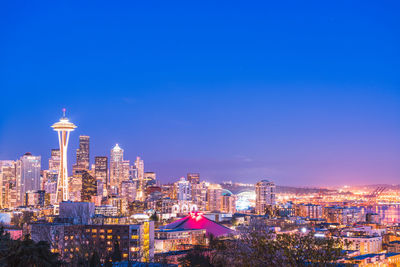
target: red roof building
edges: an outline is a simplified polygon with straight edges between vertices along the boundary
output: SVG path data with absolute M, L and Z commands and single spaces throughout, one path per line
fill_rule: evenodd
M 201 229 L 205 229 L 208 236 L 211 235 L 216 236 L 214 237 L 226 236 L 233 233 L 233 230 L 203 216 L 203 213 L 199 212 L 189 212 L 191 213 L 187 216 L 169 224 L 160 228 L 161 229 L 165 230 L 169 229 L 182 230 Z

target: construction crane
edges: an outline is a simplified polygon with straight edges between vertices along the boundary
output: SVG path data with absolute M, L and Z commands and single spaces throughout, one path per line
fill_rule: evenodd
M 368 195 L 366 196 L 368 199 L 368 204 L 371 205 L 375 203 L 376 203 L 376 202 L 378 198 L 387 188 L 383 186 L 379 187 L 378 187 Z

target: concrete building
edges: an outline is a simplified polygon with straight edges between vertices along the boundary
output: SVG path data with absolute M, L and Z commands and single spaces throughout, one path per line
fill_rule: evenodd
M 187 201 L 191 200 L 191 185 L 183 176 L 179 181 L 174 184 L 176 193 L 176 197 L 178 201 Z
M 380 236 L 353 236 L 347 237 L 349 236 L 347 236 L 340 237 L 341 240 L 350 242 L 348 243 L 349 244 L 344 246 L 344 249 L 349 250 L 359 250 L 361 255 L 380 252 L 382 249 L 382 237 Z
M 46 206 L 45 205 L 45 191 L 43 190 L 38 190 L 36 191 L 28 191 L 26 192 L 25 201 L 25 206 L 30 206 L 38 208 Z
M 204 182 L 201 182 L 197 184 L 192 184 L 192 202 L 198 206 L 199 211 L 205 211 L 207 208 L 207 192 L 208 184 Z
M 218 184 L 211 184 L 213 185 L 209 185 L 207 189 L 207 205 L 206 209 L 209 211 L 214 212 L 220 212 L 222 209 L 222 189 L 220 185 Z
M 76 152 L 76 164 L 82 168 L 86 170 L 89 170 L 90 162 L 90 137 L 88 136 L 81 135 L 79 138 L 79 147 Z
M 41 189 L 41 177 L 40 173 L 41 169 L 41 156 L 34 156 L 28 152 L 23 155 L 17 162 L 17 187 L 19 191 L 19 196 L 18 201 L 19 205 L 25 205 L 25 195 L 27 191 L 36 191 Z
M 123 156 L 124 150 L 120 148 L 118 144 L 117 143 L 111 151 L 110 164 L 110 179 L 109 188 L 107 189 L 111 190 L 111 191 L 107 193 L 112 193 L 114 194 L 119 192 L 122 181 L 126 181 L 129 180 L 129 169 L 130 165 L 129 161 L 125 160 L 124 160 Z
M 2 160 L 0 163 L 0 208 L 11 208 L 17 206 L 17 201 L 19 193 L 17 186 L 17 162 L 10 160 Z
M 321 219 L 323 216 L 323 209 L 321 205 L 307 204 L 301 204 L 296 207 L 297 215 L 301 217 L 305 217 L 311 219 Z
M 163 252 L 183 250 L 192 248 L 195 245 L 203 245 L 207 244 L 206 233 L 206 229 L 166 229 L 164 230 L 159 230 L 155 232 L 155 252 L 158 253 Z
M 329 223 L 338 223 L 344 225 L 351 225 L 359 221 L 360 221 L 361 215 L 361 211 L 355 208 L 340 207 L 338 206 L 332 206 L 330 207 L 324 207 L 323 211 L 324 215 L 324 217 L 327 221 Z
M 266 180 L 262 180 L 256 184 L 256 209 L 255 209 L 257 214 L 265 214 L 265 212 L 268 206 L 272 206 L 275 205 L 275 185 L 273 182 Z
M 236 196 L 231 192 L 227 190 L 223 190 L 222 195 L 222 203 L 221 212 L 234 214 L 236 211 Z
M 42 241 L 46 241 L 50 243 L 53 251 L 60 253 L 61 257 L 67 260 L 73 257 L 77 251 L 88 250 L 92 251 L 96 250 L 100 258 L 103 262 L 113 251 L 116 243 L 118 243 L 121 256 L 123 261 L 142 261 L 147 262 L 153 259 L 154 255 L 154 222 L 145 222 L 141 224 L 130 224 L 120 225 L 116 224 L 102 225 L 74 224 L 46 223 L 31 224 L 31 237 L 35 242 Z

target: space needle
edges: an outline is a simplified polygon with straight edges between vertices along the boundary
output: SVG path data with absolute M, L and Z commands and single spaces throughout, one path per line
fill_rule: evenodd
M 70 132 L 75 130 L 74 129 L 78 127 L 72 123 L 66 118 L 65 113 L 66 109 L 64 107 L 63 112 L 63 116 L 59 121 L 55 123 L 51 126 L 58 134 L 59 143 L 60 151 L 60 165 L 57 183 L 56 197 L 55 201 L 58 203 L 64 201 L 68 201 L 69 196 L 68 185 L 67 157 L 67 150 Z

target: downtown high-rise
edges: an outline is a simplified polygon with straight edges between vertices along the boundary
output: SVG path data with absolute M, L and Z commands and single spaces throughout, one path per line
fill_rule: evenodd
M 257 214 L 265 214 L 268 207 L 275 205 L 275 183 L 267 180 L 261 180 L 263 181 L 259 181 L 256 185 L 256 205 L 255 210 Z
M 41 156 L 34 156 L 28 152 L 23 155 L 17 162 L 17 186 L 19 193 L 18 204 L 23 205 L 25 201 L 25 195 L 27 191 L 31 191 L 40 190 L 41 184 L 41 177 L 40 173 L 41 169 Z
M 129 160 L 124 160 L 123 156 L 124 152 L 124 150 L 117 144 L 111 149 L 110 160 L 110 176 L 109 189 L 110 193 L 118 193 L 118 192 L 121 188 L 121 183 L 124 181 L 129 180 L 129 173 L 130 169 Z

